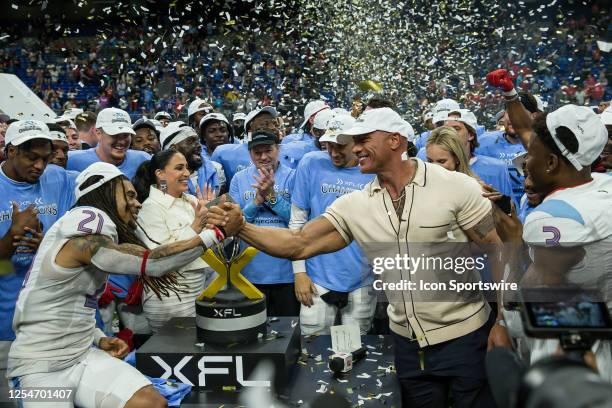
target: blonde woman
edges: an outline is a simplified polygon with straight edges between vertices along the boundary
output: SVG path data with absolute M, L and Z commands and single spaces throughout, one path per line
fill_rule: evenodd
M 455 129 L 449 126 L 443 126 L 433 130 L 427 142 L 426 147 L 427 160 L 428 162 L 440 165 L 450 171 L 457 171 L 468 175 L 481 181 L 471 170 L 461 142 Z

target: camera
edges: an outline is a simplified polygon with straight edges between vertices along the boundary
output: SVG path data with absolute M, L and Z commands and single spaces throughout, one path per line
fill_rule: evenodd
M 609 310 L 600 293 L 594 290 L 586 290 L 575 287 L 536 288 L 522 288 L 520 292 L 523 326 L 526 333 L 529 337 L 559 339 L 562 349 L 572 357 L 582 360 L 582 354 L 590 349 L 596 339 L 612 339 L 612 320 Z

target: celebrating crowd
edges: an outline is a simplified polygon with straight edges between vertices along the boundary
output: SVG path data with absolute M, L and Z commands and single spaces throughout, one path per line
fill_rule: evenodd
M 94 21 L 65 35 L 60 28 L 11 27 L 0 50 L 0 71 L 19 76 L 58 116 L 45 122 L 0 114 L 0 266 L 0 378 L 13 390 L 47 387 L 73 387 L 75 397 L 65 407 L 162 407 L 168 405 L 157 384 L 123 360 L 176 317 L 196 317 L 196 299 L 217 275 L 202 256 L 209 248 L 254 246 L 259 252 L 240 272 L 264 294 L 268 316 L 298 316 L 301 335 L 328 335 L 335 324 L 357 325 L 361 334 L 386 334 L 392 338 L 402 403 L 406 407 L 496 407 L 485 370 L 485 356 L 494 346 L 512 349 L 528 364 L 559 352 L 559 341 L 531 338 L 523 328 L 513 292 L 473 290 L 451 298 L 418 289 L 388 289 L 395 283 L 406 281 L 515 283 L 523 287 L 573 284 L 601 290 L 609 300 L 612 258 L 612 90 L 606 76 L 609 57 L 596 43 L 602 27 L 610 24 L 606 10 L 595 1 L 584 14 L 531 24 L 517 13 L 515 31 L 513 16 L 484 1 L 487 16 L 457 14 L 448 41 L 436 35 L 448 28 L 447 11 L 461 5 L 435 1 L 436 13 L 418 14 L 422 4 L 383 2 L 371 6 L 385 18 L 363 18 L 397 29 L 397 44 L 374 29 L 360 45 L 363 22 L 346 20 L 367 11 L 356 2 L 332 5 L 337 14 L 330 18 L 329 4 L 309 3 L 296 21 L 272 16 L 294 11 L 272 2 L 266 30 L 235 14 L 219 25 L 171 2 L 168 14 L 143 15 L 138 27 Z M 400 257 L 484 256 L 483 270 L 373 270 L 374 259 Z M 380 62 L 373 54 L 385 41 L 403 72 L 374 73 L 373 79 L 347 76 L 355 55 L 373 66 Z M 595 341 L 589 354 L 603 380 L 612 382 L 612 341 Z M 471 42 L 469 33 L 499 24 L 499 31 L 485 32 L 498 43 L 494 50 Z M 355 38 L 338 40 L 349 26 Z M 385 291 L 376 290 L 375 280 L 387 284 Z M 379 94 L 379 78 L 390 89 Z M 467 55 L 464 61 L 453 61 L 452 55 Z M 402 22 L 403 13 L 410 16 L 410 27 Z

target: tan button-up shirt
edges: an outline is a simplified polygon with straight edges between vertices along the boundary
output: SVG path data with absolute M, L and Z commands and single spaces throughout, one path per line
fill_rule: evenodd
M 482 190 L 477 180 L 458 172 L 449 172 L 440 166 L 425 163 L 418 159 L 414 159 L 417 165 L 416 173 L 412 182 L 405 187 L 405 202 L 401 218 L 397 217 L 390 195 L 380 184 L 377 178 L 360 191 L 356 191 L 339 198 L 327 210 L 323 216 L 331 222 L 348 244 L 355 239 L 373 265 L 375 257 L 391 257 L 397 254 L 418 257 L 425 251 L 430 256 L 453 256 L 469 250 L 467 236 L 463 231 L 472 228 L 491 211 L 491 202 L 482 196 Z M 472 292 L 467 302 L 464 295 L 451 299 L 421 301 L 432 294 L 420 293 L 418 289 L 386 293 L 390 303 L 388 309 L 391 329 L 397 334 L 418 340 L 421 346 L 432 345 L 460 337 L 481 327 L 489 318 L 490 308 L 480 292 Z M 452 271 L 435 272 L 434 281 L 443 282 L 453 279 L 464 282 L 474 282 L 474 273 L 460 273 Z M 432 278 L 424 275 L 396 272 L 381 275 L 383 281 L 406 279 Z

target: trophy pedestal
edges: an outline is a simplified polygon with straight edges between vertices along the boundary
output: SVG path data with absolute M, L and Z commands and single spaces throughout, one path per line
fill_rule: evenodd
M 267 387 L 274 386 L 277 391 L 283 390 L 290 380 L 301 350 L 299 325 L 297 317 L 280 317 L 269 323 L 269 330 L 278 334 L 265 336 L 249 343 L 229 344 L 199 344 L 195 335 L 196 329 L 195 318 L 172 318 L 158 333 L 152 336 L 136 353 L 136 368 L 144 374 L 152 377 L 171 378 L 193 386 L 199 390 L 218 390 L 224 387 Z M 254 381 L 250 378 L 256 366 L 264 360 L 270 361 L 274 367 L 274 376 L 264 381 Z
M 208 344 L 246 343 L 256 341 L 260 333 L 265 336 L 267 322 L 265 297 L 249 301 L 237 288 L 232 287 L 219 292 L 211 299 L 196 300 L 196 327 L 198 340 Z

